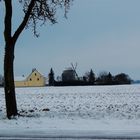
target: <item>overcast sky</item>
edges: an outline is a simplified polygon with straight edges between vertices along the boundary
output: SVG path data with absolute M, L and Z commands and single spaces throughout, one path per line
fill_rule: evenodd
M 29 74 L 33 68 L 37 68 L 42 74 L 47 75 L 51 67 L 53 68 L 56 75 L 60 75 L 65 68 L 70 67 L 71 62 L 74 63 L 78 62 L 77 72 L 81 75 L 88 71 L 92 68 L 94 72 L 98 75 L 102 71 L 106 71 L 115 74 L 123 72 L 129 74 L 132 79 L 140 79 L 140 12 L 140 0 L 75 0 L 68 14 L 68 19 L 64 19 L 62 14 L 58 18 L 58 23 L 54 25 L 48 24 L 41 28 L 39 27 L 38 31 L 40 34 L 40 38 L 35 38 L 32 34 L 31 29 L 25 30 L 19 39 L 16 45 L 15 66 L 15 76 L 25 75 Z M 1 47 L 0 56 L 0 73 L 3 73 L 3 58 L 4 54 L 3 49 L 4 43 L 2 35 L 3 31 L 2 26 L 3 28 L 2 19 L 0 25 L 0 49 Z M 16 10 L 13 22 L 15 26 L 14 25 L 13 30 L 20 20 L 21 16 L 18 11 L 17 7 Z M 1 18 L 4 13 L 0 10 L 0 14 Z M 4 7 L 0 7 L 2 9 Z

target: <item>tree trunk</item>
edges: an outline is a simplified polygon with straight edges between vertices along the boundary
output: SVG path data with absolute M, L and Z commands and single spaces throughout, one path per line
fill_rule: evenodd
M 6 106 L 7 116 L 10 120 L 11 118 L 12 117 L 18 115 L 16 101 L 15 91 L 14 78 L 14 45 L 11 44 L 11 43 L 7 43 L 9 44 L 6 44 L 5 49 L 4 66 L 4 84 L 5 94 Z
M 35 4 L 35 0 L 31 0 L 29 5 L 28 8 L 27 13 L 26 13 L 24 18 L 22 22 L 21 23 L 18 28 L 12 36 L 12 0 L 4 0 L 5 6 L 5 16 L 4 25 L 5 25 L 4 32 L 5 44 L 5 49 L 4 66 L 4 82 L 5 96 L 6 104 L 7 116 L 9 119 L 13 116 L 14 116 L 18 115 L 16 101 L 15 91 L 14 78 L 14 52 L 15 44 L 19 36 L 27 24 L 28 21 L 31 14 L 33 8 Z

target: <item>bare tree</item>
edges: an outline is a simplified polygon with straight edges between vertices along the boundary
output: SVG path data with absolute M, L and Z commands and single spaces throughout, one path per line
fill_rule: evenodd
M 4 27 L 5 48 L 4 65 L 4 79 L 5 87 L 4 85 L 5 92 L 6 108 L 7 112 L 7 116 L 10 120 L 12 116 L 14 116 L 18 115 L 16 100 L 15 92 L 14 77 L 14 70 L 13 66 L 14 62 L 14 55 L 15 45 L 20 35 L 26 27 L 31 27 L 29 26 L 30 24 L 33 28 L 33 32 L 35 36 L 38 36 L 36 29 L 38 21 L 42 21 L 43 25 L 44 23 L 45 25 L 46 21 L 50 21 L 52 24 L 56 23 L 56 13 L 58 8 L 64 8 L 65 10 L 65 17 L 67 13 L 70 6 L 71 1 L 74 1 L 72 0 L 16 0 L 24 7 L 20 10 L 23 10 L 24 14 L 23 20 L 22 21 L 19 25 L 17 29 L 14 31 L 12 31 L 12 23 L 13 9 L 14 11 L 12 0 L 0 0 L 4 6 L 5 8 Z

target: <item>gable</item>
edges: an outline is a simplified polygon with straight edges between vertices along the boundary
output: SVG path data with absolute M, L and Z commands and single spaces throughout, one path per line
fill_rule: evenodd
M 29 82 L 33 81 L 36 81 L 45 80 L 45 77 L 36 70 L 32 71 L 32 73 L 27 77 L 27 81 L 31 81 Z
M 28 79 L 35 76 L 42 76 L 43 77 L 37 70 L 33 70 L 32 73 L 26 78 Z

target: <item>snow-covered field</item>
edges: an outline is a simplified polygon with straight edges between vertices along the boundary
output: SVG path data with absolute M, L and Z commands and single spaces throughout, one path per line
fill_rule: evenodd
M 93 136 L 102 137 L 106 136 L 108 137 L 112 136 L 121 137 L 119 136 L 128 137 L 140 137 L 140 84 L 136 85 L 110 86 L 94 86 L 72 87 L 53 87 L 31 88 L 17 88 L 16 90 L 17 102 L 19 113 L 24 116 L 13 120 L 6 119 L 5 107 L 4 92 L 2 88 L 0 90 L 0 135 L 12 135 L 19 134 L 24 135 L 28 134 L 37 135 L 46 135 L 53 136 L 57 135 L 61 136 L 65 135 L 74 136 Z M 46 110 L 50 109 L 50 111 Z

